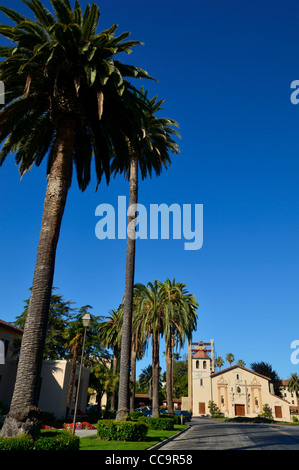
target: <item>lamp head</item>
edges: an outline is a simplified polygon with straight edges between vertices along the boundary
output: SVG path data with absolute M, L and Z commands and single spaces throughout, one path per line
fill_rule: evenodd
M 82 318 L 83 326 L 87 328 L 91 325 L 92 319 L 90 313 L 85 313 L 87 314 L 84 314 Z

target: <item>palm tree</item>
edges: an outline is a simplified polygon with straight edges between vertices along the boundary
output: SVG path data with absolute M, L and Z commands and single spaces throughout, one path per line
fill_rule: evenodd
M 294 393 L 295 393 L 297 400 L 297 405 L 299 408 L 299 378 L 297 374 L 296 373 L 292 373 L 290 378 L 288 380 L 288 385 L 287 383 L 288 391 Z
M 239 359 L 236 364 L 242 367 L 245 367 L 246 363 L 243 361 L 245 360 Z
M 145 368 L 142 369 L 138 380 L 139 387 L 142 389 L 147 389 L 149 399 L 153 398 L 152 397 L 152 365 L 150 365 Z
M 78 362 L 79 353 L 79 349 L 83 339 L 83 327 L 81 322 L 78 318 L 76 321 L 72 323 L 71 327 L 68 329 L 67 334 L 68 335 L 67 342 L 65 345 L 66 348 L 70 348 L 72 356 L 72 364 L 69 383 L 67 398 L 66 412 L 65 419 L 69 418 L 68 417 L 73 396 L 73 392 L 74 388 L 76 367 Z
M 89 304 L 80 308 L 75 320 L 69 323 L 68 327 L 65 332 L 65 336 L 66 342 L 64 345 L 65 348 L 70 350 L 72 357 L 72 364 L 69 383 L 67 398 L 66 413 L 65 418 L 67 420 L 70 409 L 73 395 L 75 380 L 76 369 L 78 361 L 79 354 L 82 349 L 82 345 L 84 334 L 84 329 L 81 318 L 92 307 Z
M 222 357 L 218 356 L 215 360 L 215 367 L 219 368 L 220 371 L 223 365 L 224 365 L 224 361 Z
M 123 313 L 123 308 L 121 304 L 117 310 L 111 310 L 109 313 L 111 317 L 107 317 L 106 321 L 102 322 L 99 329 L 99 337 L 101 342 L 103 346 L 107 348 L 112 349 L 113 353 L 113 357 L 112 370 L 113 376 L 116 376 L 118 372 L 119 360 L 119 356 L 121 340 L 122 331 Z M 111 410 L 116 410 L 116 390 L 114 389 L 112 393 L 111 404 Z
M 159 351 L 160 335 L 163 335 L 164 327 L 164 312 L 165 296 L 162 288 L 163 282 L 155 280 L 154 283 L 149 282 L 146 287 L 143 288 L 143 299 L 141 303 L 140 308 L 144 318 L 143 325 L 143 330 L 147 337 L 151 337 L 152 343 L 152 411 L 153 417 L 159 418 L 159 384 L 160 370 Z
M 0 114 L 0 142 L 4 142 L 0 154 L 0 166 L 10 152 L 14 153 L 22 177 L 34 164 L 39 165 L 48 152 L 47 185 L 32 290 L 23 338 L 19 364 L 10 412 L 2 429 L 2 436 L 11 433 L 13 425 L 17 430 L 25 409 L 31 406 L 37 407 L 43 353 L 55 263 L 56 250 L 68 191 L 71 183 L 73 162 L 76 168 L 79 188 L 84 191 L 90 180 L 90 166 L 93 155 L 94 157 L 98 185 L 104 173 L 109 182 L 109 160 L 114 147 L 127 154 L 126 138 L 131 136 L 127 108 L 124 104 L 131 94 L 125 77 L 149 78 L 147 73 L 138 68 L 120 63 L 115 58 L 120 52 L 130 52 L 131 47 L 141 43 L 137 41 L 125 41 L 129 33 L 114 37 L 117 24 L 96 35 L 100 9 L 95 4 L 87 5 L 83 15 L 78 0 L 72 10 L 69 0 L 50 0 L 54 9 L 55 16 L 38 0 L 27 0 L 26 3 L 35 16 L 34 22 L 17 12 L 5 7 L 0 8 L 13 22 L 15 26 L 0 25 L 0 34 L 12 42 L 12 46 L 1 47 L 0 54 L 4 59 L 0 64 L 0 79 L 4 82 L 6 93 L 6 103 Z
M 235 361 L 235 357 L 234 357 L 233 353 L 227 353 L 226 356 L 226 361 L 228 361 L 230 366 L 231 366 L 231 364 Z
M 172 414 L 174 412 L 173 405 L 173 348 L 175 344 L 178 348 L 182 347 L 186 339 L 191 341 L 192 333 L 196 328 L 196 311 L 198 304 L 194 296 L 187 291 L 185 283 L 176 283 L 174 278 L 171 282 L 168 278 L 162 285 L 165 297 L 164 306 L 164 326 L 165 348 L 166 372 L 166 393 L 168 413 Z
M 116 154 L 111 166 L 113 171 L 123 173 L 129 180 L 129 203 L 127 227 L 127 242 L 125 288 L 124 299 L 124 315 L 121 354 L 121 365 L 118 410 L 116 420 L 128 419 L 129 413 L 128 407 L 131 345 L 133 292 L 135 269 L 135 232 L 137 219 L 136 214 L 136 206 L 138 202 L 138 171 L 141 170 L 142 179 L 154 172 L 159 176 L 164 165 L 165 169 L 171 163 L 169 153 L 178 153 L 179 149 L 177 144 L 171 136 L 180 134 L 172 127 L 179 127 L 175 120 L 159 118 L 155 114 L 162 110 L 161 106 L 164 100 L 157 101 L 157 97 L 147 99 L 147 92 L 142 87 L 138 95 L 140 99 L 138 106 L 134 108 L 133 113 L 136 119 L 136 126 L 134 140 L 128 140 L 129 157 L 127 161 L 123 159 L 119 160 Z

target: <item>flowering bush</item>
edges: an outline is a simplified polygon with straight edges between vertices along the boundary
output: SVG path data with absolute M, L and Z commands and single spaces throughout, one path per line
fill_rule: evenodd
M 97 429 L 96 427 L 87 422 L 76 422 L 75 427 L 75 429 L 82 430 L 86 430 L 84 429 L 90 430 Z M 63 423 L 63 429 L 70 430 L 74 429 L 73 428 L 73 423 Z

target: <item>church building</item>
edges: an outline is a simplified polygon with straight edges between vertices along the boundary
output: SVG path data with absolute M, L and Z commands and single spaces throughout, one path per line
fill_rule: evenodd
M 274 394 L 274 389 L 270 379 L 242 366 L 235 365 L 215 373 L 214 356 L 214 342 L 212 339 L 209 343 L 190 343 L 188 355 L 188 380 L 189 386 L 188 397 L 182 397 L 182 408 L 187 410 L 192 409 L 193 416 L 208 416 L 210 413 L 208 406 L 210 401 L 213 401 L 224 416 L 232 418 L 237 416 L 256 417 L 263 412 L 263 405 L 268 404 L 272 411 L 272 415 L 275 420 L 282 421 L 291 421 L 290 408 L 290 403 Z

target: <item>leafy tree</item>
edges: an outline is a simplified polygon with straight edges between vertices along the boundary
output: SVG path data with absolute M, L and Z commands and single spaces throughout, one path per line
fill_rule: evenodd
M 68 192 L 71 183 L 73 163 L 76 169 L 79 188 L 84 191 L 90 180 L 90 168 L 92 157 L 94 157 L 98 185 L 104 173 L 109 182 L 110 170 L 109 160 L 114 151 L 127 153 L 126 136 L 131 137 L 130 121 L 125 103 L 132 94 L 124 77 L 150 78 L 147 73 L 136 67 L 125 65 L 115 59 L 118 54 L 131 51 L 131 47 L 141 43 L 137 41 L 125 41 L 129 33 L 114 37 L 116 25 L 96 35 L 100 12 L 96 4 L 87 5 L 83 14 L 78 0 L 72 10 L 68 0 L 51 0 L 55 16 L 38 0 L 27 0 L 26 4 L 35 16 L 34 21 L 2 5 L 1 10 L 14 22 L 14 26 L 0 25 L 0 34 L 8 39 L 13 45 L 1 47 L 0 79 L 4 82 L 6 93 L 6 103 L 0 113 L 0 142 L 4 142 L 0 154 L 0 166 L 10 152 L 14 153 L 22 177 L 35 163 L 39 165 L 48 152 L 47 185 L 31 295 L 20 355 L 16 380 L 10 411 L 2 430 L 2 436 L 11 433 L 13 427 L 18 433 L 18 411 L 37 405 L 41 370 L 54 272 L 57 245 Z
M 271 379 L 272 384 L 273 382 L 275 396 L 276 395 L 282 397 L 281 389 L 282 383 L 282 382 L 277 373 L 275 370 L 273 370 L 271 365 L 262 361 L 260 362 L 255 362 L 250 365 L 250 368 L 254 371 Z
M 52 293 L 50 303 L 45 345 L 43 353 L 43 359 L 55 360 L 64 359 L 66 355 L 66 350 L 64 345 L 65 341 L 65 333 L 69 322 L 76 313 L 76 310 L 71 305 L 75 302 L 71 301 L 66 301 L 62 295 Z M 30 299 L 26 299 L 24 311 L 18 316 L 16 318 L 14 325 L 22 329 L 24 329 Z M 55 291 L 54 287 L 51 292 Z M 20 350 L 18 352 L 19 355 Z
M 183 356 L 182 360 L 175 360 L 174 363 L 173 373 L 174 383 L 174 387 L 173 392 L 174 398 L 179 398 L 183 396 L 187 396 L 188 394 L 188 358 Z

